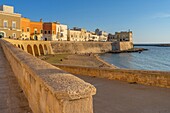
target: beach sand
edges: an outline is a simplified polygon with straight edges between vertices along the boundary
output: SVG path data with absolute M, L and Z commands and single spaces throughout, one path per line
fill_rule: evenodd
M 67 65 L 78 66 L 93 67 L 108 68 L 117 68 L 117 67 L 108 63 L 104 61 L 100 58 L 99 57 L 97 54 L 54 54 L 56 55 L 52 55 L 40 56 L 39 58 L 49 63 L 54 64 L 62 64 Z

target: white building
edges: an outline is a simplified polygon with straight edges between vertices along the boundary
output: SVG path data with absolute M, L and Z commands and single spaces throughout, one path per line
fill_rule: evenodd
M 67 34 L 68 26 L 63 24 L 61 24 L 57 22 L 56 27 L 56 32 L 57 40 L 60 41 L 67 41 Z
M 88 32 L 88 41 L 99 41 L 99 36 L 97 35 L 93 32 Z
M 99 36 L 99 41 L 104 41 L 105 43 L 108 39 L 108 33 L 104 31 L 99 31 L 101 30 L 97 29 L 95 30 L 95 34 Z

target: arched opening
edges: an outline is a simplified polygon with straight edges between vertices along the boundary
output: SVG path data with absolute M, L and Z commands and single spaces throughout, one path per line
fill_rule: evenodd
M 38 40 L 38 38 L 36 34 L 34 37 L 34 40 Z
M 23 45 L 22 44 L 21 47 L 23 51 L 24 49 Z
M 45 56 L 47 53 L 48 55 L 48 50 L 46 45 L 44 45 Z
M 1 31 L 0 32 L 0 38 L 2 38 L 6 37 L 6 36 L 5 32 Z
M 20 48 L 20 45 L 18 45 L 18 48 Z
M 27 47 L 27 52 L 33 55 L 32 47 L 29 45 Z
M 38 49 L 38 48 L 35 44 L 33 48 L 34 48 L 34 50 L 35 56 L 39 56 Z
M 40 53 L 42 55 L 44 55 L 44 53 L 42 45 L 40 43 L 39 47 Z

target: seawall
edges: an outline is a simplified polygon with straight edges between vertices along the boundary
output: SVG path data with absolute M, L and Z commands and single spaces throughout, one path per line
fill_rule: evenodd
M 56 41 L 52 41 L 51 43 L 53 50 L 54 53 L 101 53 L 108 52 L 112 50 L 112 42 L 69 42 L 65 41 L 61 42 Z
M 170 72 L 152 71 L 135 70 L 117 69 L 106 69 L 100 68 L 84 67 L 76 66 L 58 65 L 54 65 L 68 72 L 75 74 L 88 76 L 92 76 L 102 78 L 106 78 L 112 80 L 118 80 L 125 81 L 131 83 L 135 83 L 147 85 L 163 87 L 168 88 L 170 88 Z
M 4 40 L 0 40 L 2 47 L 6 57 L 9 62 L 12 69 L 16 78 L 17 78 L 19 84 L 28 100 L 30 108 L 31 108 L 34 113 L 93 113 L 93 100 L 92 95 L 95 95 L 96 91 L 95 87 L 88 83 L 87 83 L 71 74 L 68 73 L 39 59 L 27 53 Z

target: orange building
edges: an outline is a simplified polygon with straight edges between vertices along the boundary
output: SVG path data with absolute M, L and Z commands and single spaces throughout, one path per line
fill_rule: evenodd
M 30 20 L 27 18 L 21 18 L 21 32 L 22 30 L 21 34 L 21 38 L 24 39 L 30 39 Z
M 43 34 L 43 24 L 41 19 L 40 22 L 33 22 L 29 20 L 31 19 L 25 18 L 21 18 L 21 30 L 22 28 L 21 38 L 27 40 L 42 40 Z
M 43 24 L 43 36 L 44 40 L 51 40 L 49 41 L 53 40 L 57 40 L 56 29 L 56 23 L 54 22 L 46 22 L 44 23 Z

